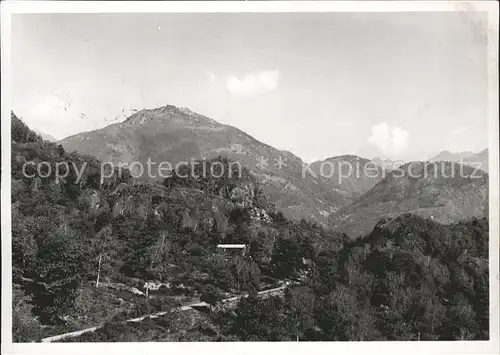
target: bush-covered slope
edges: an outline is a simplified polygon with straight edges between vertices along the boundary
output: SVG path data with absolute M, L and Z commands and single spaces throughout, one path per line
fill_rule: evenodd
M 300 285 L 289 287 L 283 298 L 260 298 L 250 297 L 239 302 L 234 311 L 220 312 L 212 321 L 222 329 L 221 333 L 246 341 L 304 340 L 309 341 L 424 340 L 489 340 L 489 325 L 488 222 L 484 219 L 446 226 L 427 219 L 407 214 L 394 219 L 381 221 L 370 234 L 355 241 L 346 241 L 340 250 L 322 250 L 311 257 L 306 274 Z
M 452 225 L 445 225 L 407 213 L 394 219 L 381 220 L 371 233 L 354 241 L 344 239 L 341 246 L 318 248 L 309 253 L 301 250 L 294 254 L 293 243 L 288 245 L 287 255 L 290 262 L 283 265 L 281 272 L 286 273 L 298 268 L 302 269 L 300 284 L 289 286 L 282 296 L 258 296 L 252 293 L 232 307 L 220 307 L 215 311 L 195 317 L 191 312 L 182 318 L 191 320 L 190 325 L 184 328 L 179 326 L 178 313 L 174 312 L 157 319 L 149 319 L 139 324 L 107 324 L 104 328 L 89 336 L 82 336 L 76 341 L 153 341 L 157 339 L 170 340 L 231 341 L 346 341 L 391 340 L 489 340 L 488 223 L 484 218 Z M 294 255 L 305 258 L 305 263 L 293 263 Z

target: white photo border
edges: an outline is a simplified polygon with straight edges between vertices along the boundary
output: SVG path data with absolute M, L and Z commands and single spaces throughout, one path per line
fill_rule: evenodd
M 2 353 L 7 354 L 77 354 L 90 353 L 94 354 L 115 353 L 125 354 L 150 353 L 206 353 L 210 354 L 259 353 L 302 353 L 309 352 L 330 354 L 334 352 L 343 354 L 376 352 L 400 354 L 416 353 L 471 354 L 475 353 L 490 354 L 499 353 L 499 277 L 499 144 L 498 73 L 498 2 L 494 1 L 282 1 L 261 2 L 257 1 L 242 1 L 220 2 L 213 1 L 175 2 L 160 2 L 140 1 L 122 2 L 102 1 L 6 1 L 1 3 L 1 148 L 2 168 L 1 175 L 2 287 Z M 385 342 L 381 341 L 365 342 L 251 342 L 205 343 L 201 342 L 177 343 L 77 343 L 12 343 L 11 207 L 11 141 L 10 112 L 11 108 L 10 33 L 11 17 L 23 14 L 58 13 L 177 13 L 288 12 L 417 12 L 454 11 L 483 11 L 488 13 L 489 117 L 489 199 L 490 209 L 489 244 L 490 308 L 490 341 L 483 341 Z

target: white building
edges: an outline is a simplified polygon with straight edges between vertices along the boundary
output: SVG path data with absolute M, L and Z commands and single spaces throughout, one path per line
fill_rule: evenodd
M 228 254 L 238 253 L 242 253 L 240 254 L 244 255 L 246 251 L 246 244 L 219 244 L 218 243 L 217 248 Z

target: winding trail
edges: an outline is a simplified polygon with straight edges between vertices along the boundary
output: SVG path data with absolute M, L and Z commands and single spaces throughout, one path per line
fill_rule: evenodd
M 41 342 L 46 343 L 54 342 L 65 339 L 70 338 L 76 337 L 86 333 L 94 332 L 104 326 L 104 325 L 95 326 L 90 328 L 86 328 L 81 330 L 57 335 L 41 339 Z M 160 317 L 172 311 L 172 310 L 149 314 L 140 317 L 129 319 L 124 321 L 124 323 L 133 322 L 140 322 L 149 317 L 153 319 Z M 197 302 L 179 307 L 175 310 L 181 311 L 185 311 L 193 309 L 193 307 L 208 307 L 209 305 L 205 302 Z M 263 295 L 270 294 L 279 292 L 285 289 L 287 286 L 286 284 L 282 285 L 282 286 L 258 292 L 257 295 Z M 240 295 L 225 299 L 222 300 L 223 303 L 235 301 L 249 295 L 246 292 L 245 294 Z

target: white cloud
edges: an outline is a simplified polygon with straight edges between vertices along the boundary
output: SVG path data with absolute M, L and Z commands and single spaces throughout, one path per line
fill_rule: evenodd
M 216 76 L 214 72 L 210 70 L 206 70 L 205 73 L 205 75 L 209 82 L 215 82 L 216 80 Z
M 226 86 L 229 91 L 233 94 L 248 97 L 252 97 L 277 89 L 280 76 L 280 72 L 276 70 L 272 71 L 265 70 L 267 71 L 258 71 L 246 74 L 244 77 L 240 78 L 232 76 L 227 79 Z
M 372 126 L 372 133 L 368 140 L 371 144 L 375 146 L 383 153 L 389 156 L 395 156 L 399 155 L 403 153 L 408 149 L 409 141 L 409 133 L 401 128 L 399 127 L 391 127 L 385 122 Z

